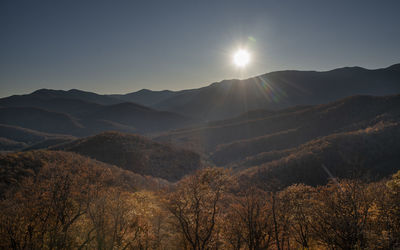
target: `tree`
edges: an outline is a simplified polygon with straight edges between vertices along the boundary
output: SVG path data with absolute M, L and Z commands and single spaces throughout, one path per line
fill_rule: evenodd
M 267 193 L 254 187 L 250 187 L 237 197 L 233 201 L 227 213 L 225 221 L 226 224 L 224 232 L 225 237 L 233 249 L 240 249 L 243 244 L 250 250 L 267 249 L 271 245 L 272 229 L 272 216 L 271 212 L 267 207 Z
M 375 202 L 373 208 L 373 217 L 370 240 L 369 243 L 377 249 L 395 249 L 400 247 L 400 210 L 399 206 L 400 202 L 400 171 L 395 174 L 392 177 L 389 181 L 383 181 L 369 185 L 369 191 L 374 197 Z
M 49 165 L 45 165 L 36 176 L 25 178 L 21 183 L 17 191 L 8 193 L 9 197 L 2 204 L 5 212 L 1 227 L 5 232 L 9 239 L 9 248 L 16 249 L 40 249 L 44 248 L 57 249 L 71 248 L 76 246 L 76 241 L 71 232 L 75 222 L 85 214 L 86 210 L 86 203 L 84 196 L 83 186 L 81 184 L 81 179 L 74 175 L 62 166 Z
M 204 249 L 208 249 L 216 246 L 217 242 L 216 234 L 217 220 L 222 211 L 221 200 L 226 190 L 229 183 L 229 179 L 226 170 L 215 168 L 208 168 L 206 169 L 197 171 L 194 175 L 186 177 L 177 184 L 176 190 L 168 194 L 166 206 L 176 220 L 177 227 L 191 249 L 195 250 Z
M 317 239 L 326 246 L 330 248 L 351 249 L 362 249 L 366 247 L 367 237 L 368 222 L 370 214 L 370 209 L 373 203 L 372 197 L 368 193 L 366 189 L 366 184 L 356 180 L 341 180 L 343 181 L 332 182 L 325 186 L 319 188 L 314 198 L 313 211 L 313 220 L 312 225 L 314 233 Z
M 311 218 L 313 209 L 311 201 L 312 196 L 314 193 L 314 188 L 307 186 L 303 184 L 296 184 L 287 188 L 280 193 L 281 198 L 283 207 L 287 208 L 287 212 L 290 218 L 290 235 L 298 245 L 299 248 L 308 249 L 310 248 L 312 237 Z

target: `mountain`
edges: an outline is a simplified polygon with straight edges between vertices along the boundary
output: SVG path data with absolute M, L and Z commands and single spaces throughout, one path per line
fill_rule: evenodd
M 37 98 L 46 99 L 53 99 L 57 98 L 70 99 L 75 99 L 93 103 L 105 105 L 108 105 L 120 103 L 121 101 L 115 98 L 105 95 L 101 95 L 94 93 L 75 89 L 67 90 L 69 91 L 57 90 L 45 89 L 41 89 L 34 92 L 29 95 L 28 96 Z M 28 95 L 22 95 L 21 97 L 27 96 Z
M 0 110 L 0 124 L 12 125 L 39 131 L 42 132 L 75 135 L 79 134 L 79 131 L 82 130 L 83 126 L 78 119 L 70 115 L 63 113 L 54 112 L 36 108 L 28 107 L 2 107 Z
M 251 131 L 250 133 L 242 132 L 242 136 L 237 140 L 229 140 L 215 147 L 212 157 L 217 163 L 226 163 L 227 158 L 230 161 L 247 157 L 259 153 L 272 150 L 279 150 L 296 146 L 318 137 L 344 131 L 351 131 L 372 126 L 381 121 L 395 121 L 399 120 L 400 108 L 400 95 L 395 96 L 382 97 L 360 96 L 355 96 L 325 105 L 320 105 L 302 110 L 292 113 L 275 116 L 271 116 L 263 120 L 258 120 L 247 123 L 243 129 L 247 129 Z M 259 126 L 263 126 L 262 130 Z
M 0 107 L 32 107 L 49 111 L 69 114 L 74 116 L 83 113 L 92 111 L 104 105 L 111 105 L 120 103 L 124 101 L 107 96 L 89 92 L 74 89 L 67 91 L 62 90 L 40 89 L 30 94 L 22 95 L 15 95 L 8 97 L 0 98 Z
M 41 169 L 46 166 L 62 168 L 71 175 L 84 174 L 93 175 L 93 180 L 95 181 L 104 176 L 106 180 L 103 184 L 107 186 L 116 187 L 120 187 L 131 190 L 146 189 L 155 190 L 160 187 L 168 185 L 167 181 L 161 179 L 140 175 L 129 171 L 123 170 L 117 167 L 88 158 L 71 152 L 38 150 L 32 151 L 4 154 L 0 154 L 0 197 L 7 190 L 19 184 L 24 177 L 36 176 Z
M 313 140 L 295 148 L 279 151 L 269 152 L 252 157 L 238 163 L 237 166 L 244 170 L 239 172 L 239 178 L 245 182 L 257 183 L 260 185 L 264 185 L 269 182 L 279 180 L 280 184 L 285 187 L 295 183 L 304 183 L 310 185 L 319 185 L 326 184 L 328 180 L 334 177 L 345 178 L 367 178 L 368 181 L 374 181 L 392 174 L 399 170 L 400 153 L 400 122 L 380 122 L 374 126 L 354 131 L 334 134 Z
M 97 135 L 76 140 L 72 142 L 52 147 L 50 149 L 69 151 L 93 158 L 100 161 L 118 166 L 124 169 L 132 171 L 139 174 L 148 175 L 174 181 L 181 179 L 184 175 L 188 174 L 201 167 L 201 159 L 198 154 L 188 150 L 180 149 L 167 145 L 155 142 L 138 135 L 128 134 L 117 132 L 106 132 Z
M 154 108 L 174 112 L 204 120 L 217 120 L 232 117 L 256 109 L 266 109 L 273 110 L 285 108 L 297 105 L 312 105 L 325 103 L 349 96 L 360 94 L 369 95 L 387 95 L 400 93 L 400 77 L 399 64 L 387 68 L 371 70 L 358 67 L 346 67 L 323 72 L 309 71 L 296 71 L 292 70 L 273 72 L 244 80 L 226 80 L 201 88 L 174 92 L 173 96 L 150 105 Z M 148 98 L 153 99 L 152 95 L 148 94 Z M 155 91 L 154 96 L 159 95 Z
M 337 115 L 341 115 L 341 109 L 336 113 L 319 111 L 317 105 L 355 94 L 371 94 L 379 96 L 389 94 L 400 93 L 400 63 L 387 68 L 370 70 L 359 67 L 346 67 L 323 72 L 309 71 L 283 71 L 273 72 L 244 80 L 225 80 L 202 88 L 177 91 L 153 91 L 145 89 L 123 95 L 103 95 L 74 89 L 67 91 L 60 90 L 42 89 L 26 95 L 16 95 L 0 99 L 0 124 L 23 128 L 49 134 L 61 134 L 82 137 L 92 135 L 111 130 L 129 133 L 160 135 L 169 131 L 167 136 L 159 136 L 161 140 L 183 144 L 185 140 L 190 147 L 201 152 L 213 153 L 212 159 L 218 164 L 228 164 L 266 149 L 254 145 L 263 145 L 264 141 L 273 142 L 270 150 L 278 150 L 288 147 L 295 147 L 318 136 L 324 136 L 362 121 L 359 115 L 370 112 L 362 109 L 362 104 L 347 102 L 343 105 L 354 113 L 345 113 L 350 118 L 338 119 Z M 22 147 L 24 142 L 29 149 L 33 144 L 28 137 L 24 140 L 14 140 L 5 136 L 0 136 L 4 138 L 1 143 L 6 148 Z M 246 144 L 248 139 L 253 147 L 247 147 L 233 158 L 222 156 L 236 151 L 232 149 Z M 33 148 L 49 146 L 60 141 L 47 138 L 42 141 L 36 141 Z M 364 119 L 371 119 L 383 111 L 379 110 Z M 316 114 L 325 117 L 325 113 L 333 114 L 323 121 Z M 365 105 L 370 109 L 375 110 L 366 100 Z M 185 127 L 188 129 L 171 132 Z
M 39 98 L 27 96 L 21 97 L 11 96 L 11 97 L 0 99 L 1 107 L 32 107 L 49 111 L 69 114 L 72 115 L 78 115 L 82 113 L 87 112 L 94 110 L 102 105 L 81 100 L 77 99 L 56 98 L 46 99 Z
M 374 95 L 386 95 L 400 93 L 400 63 L 386 68 L 370 70 L 359 67 L 345 67 L 323 72 L 311 71 L 300 71 L 290 70 L 273 72 L 243 80 L 234 79 L 217 82 L 202 88 L 177 91 L 153 91 L 146 89 L 126 94 L 104 95 L 73 89 L 68 91 L 45 89 L 41 89 L 27 95 L 17 95 L 0 99 L 0 106 L 7 107 L 35 107 L 51 111 L 74 114 L 90 111 L 97 108 L 97 105 L 112 105 L 127 102 L 131 102 L 150 107 L 157 110 L 163 110 L 206 121 L 229 118 L 256 109 L 262 109 L 275 110 L 298 105 L 309 105 L 320 104 L 357 94 Z
M 245 114 L 233 119 L 211 123 L 207 126 L 190 129 L 179 130 L 156 137 L 156 141 L 164 141 L 206 153 L 216 165 L 227 165 L 261 153 L 279 151 L 295 147 L 314 139 L 336 133 L 353 131 L 373 126 L 381 122 L 395 122 L 400 121 L 400 95 L 380 97 L 368 96 L 355 96 L 342 99 L 331 103 L 312 106 L 296 107 L 273 112 L 267 111 L 263 112 L 258 111 Z
M 325 184 L 331 177 L 349 178 L 355 175 L 362 176 L 368 175 L 371 180 L 378 179 L 394 173 L 399 170 L 400 130 L 400 95 L 384 96 L 379 97 L 361 95 L 344 98 L 331 103 L 311 106 L 300 106 L 276 111 L 264 110 L 252 111 L 230 119 L 210 123 L 206 126 L 189 129 L 178 130 L 153 138 L 158 141 L 164 141 L 188 148 L 192 148 L 207 155 L 209 160 L 216 165 L 234 169 L 238 177 L 244 182 L 257 183 L 262 186 L 267 183 L 278 181 L 283 187 L 296 183 L 303 183 L 311 185 L 318 185 Z
M 156 110 L 134 103 L 127 102 L 118 104 L 99 107 L 89 112 L 83 113 L 79 116 L 82 121 L 88 121 L 89 123 L 93 121 L 108 121 L 133 128 L 136 132 L 145 133 L 179 128 L 191 124 L 191 120 L 181 115 L 170 112 Z
M 66 91 L 46 90 L 40 90 L 28 95 L 14 96 L 0 99 L 0 123 L 13 126 L 17 126 L 33 130 L 49 133 L 65 134 L 76 136 L 85 136 L 94 134 L 109 130 L 116 130 L 124 132 L 147 133 L 156 132 L 179 128 L 193 123 L 193 120 L 187 118 L 181 115 L 165 111 L 160 111 L 137 104 L 129 102 L 123 102 L 113 98 L 92 93 L 75 90 Z M 90 102 L 83 99 L 87 98 L 92 101 L 98 101 L 99 103 Z
M 0 138 L 0 152 L 3 151 L 12 151 L 20 149 L 25 147 L 28 145 L 25 143 L 16 141 L 1 137 Z
M 64 137 L 60 137 L 48 138 L 36 143 L 28 145 L 22 148 L 19 148 L 21 152 L 22 151 L 26 151 L 37 150 L 46 149 L 53 146 L 70 142 L 74 141 L 76 138 L 77 137 L 70 136 L 66 136 Z
M 75 137 L 66 135 L 46 133 L 24 128 L 15 126 L 0 124 L 0 136 L 1 140 L 0 145 L 0 150 L 18 150 L 32 148 L 44 148 L 49 146 L 76 139 Z
M 15 126 L 0 124 L 0 137 L 1 137 L 16 141 L 28 143 L 28 144 L 35 143 L 51 138 L 55 138 L 68 137 L 72 138 L 74 137 L 57 134 L 53 134 L 41 132 L 16 126 Z
M 123 101 L 137 103 L 146 106 L 151 106 L 156 104 L 157 103 L 172 97 L 176 94 L 176 92 L 167 90 L 159 91 L 154 91 L 146 89 L 143 89 L 136 92 L 134 92 L 126 94 L 120 94 L 108 95 L 112 97 L 119 99 Z

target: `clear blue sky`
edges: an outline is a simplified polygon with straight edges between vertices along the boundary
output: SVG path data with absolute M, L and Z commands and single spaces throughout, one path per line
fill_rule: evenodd
M 179 1 L 168 0 L 152 1 L 120 0 L 112 1 L 60 0 L 38 1 L 2 0 L 0 4 L 0 96 L 28 93 L 40 88 L 65 89 L 75 88 L 102 93 L 124 93 L 146 88 L 155 90 L 168 89 L 177 90 L 203 86 L 222 79 L 244 78 L 272 71 L 288 69 L 311 70 L 326 70 L 338 67 L 356 65 L 368 68 L 381 68 L 400 62 L 400 1 L 366 1 L 348 1 L 297 0 L 289 1 L 268 0 L 254 1 L 191 0 Z M 247 47 L 252 55 L 252 63 L 244 70 L 240 71 L 232 65 L 231 53 L 240 46 Z

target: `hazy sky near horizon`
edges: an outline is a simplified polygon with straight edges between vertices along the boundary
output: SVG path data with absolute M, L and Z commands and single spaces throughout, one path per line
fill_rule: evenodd
M 346 66 L 360 66 L 368 68 L 381 68 L 400 62 L 400 1 L 395 0 L 371 1 L 366 0 L 352 1 L 291 0 L 229 1 L 218 0 L 186 1 L 165 0 L 153 1 L 119 0 L 115 1 L 87 0 L 36 0 L 2 0 L 0 4 L 0 96 L 28 93 L 40 88 L 65 89 L 75 88 L 100 93 L 126 93 L 145 88 L 156 90 L 168 89 L 175 90 L 199 87 L 224 79 L 245 78 L 273 71 L 289 69 L 306 70 L 326 70 Z M 243 71 L 232 65 L 232 53 L 241 46 L 247 48 L 253 60 Z

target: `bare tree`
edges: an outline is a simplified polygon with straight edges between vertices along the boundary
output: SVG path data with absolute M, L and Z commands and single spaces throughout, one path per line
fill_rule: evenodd
M 228 183 L 228 179 L 226 170 L 215 168 L 208 168 L 203 170 L 198 171 L 193 175 L 185 178 L 177 184 L 176 190 L 168 195 L 168 200 L 166 204 L 168 209 L 176 219 L 177 226 L 187 242 L 191 249 L 196 250 L 203 249 L 207 249 L 216 244 L 216 236 L 215 232 L 217 219 L 221 212 L 220 202 Z
M 358 181 L 342 180 L 344 181 L 333 182 L 324 187 L 321 187 L 316 194 L 313 206 L 313 223 L 311 224 L 316 238 L 326 246 L 331 248 L 350 249 L 362 249 L 366 247 L 367 238 L 366 233 L 368 226 L 368 222 L 370 211 L 373 201 L 367 192 L 365 184 Z
M 234 199 L 228 211 L 226 225 L 227 223 L 227 229 L 225 233 L 232 247 L 236 249 L 240 249 L 242 244 L 246 245 L 247 249 L 254 250 L 263 249 L 267 249 L 270 247 L 272 235 L 271 211 L 267 207 L 267 193 L 254 187 L 251 187 L 245 191 L 238 197 Z

